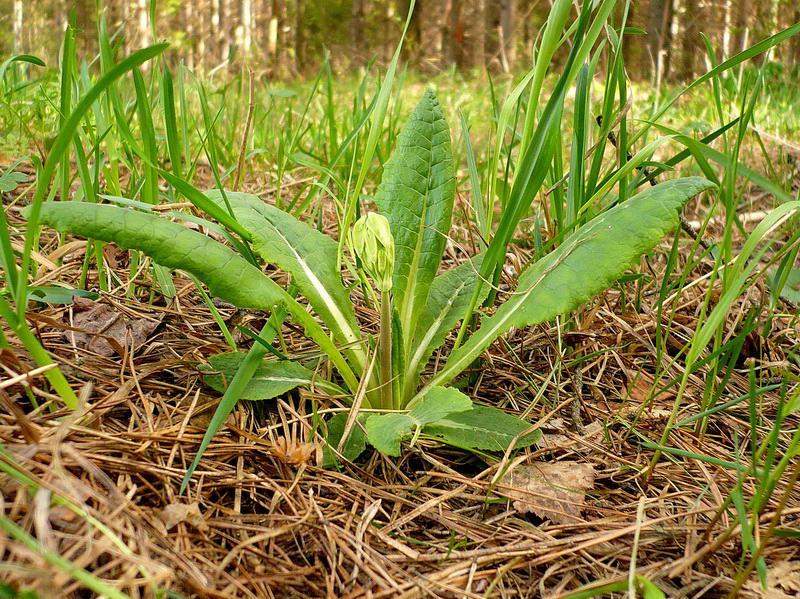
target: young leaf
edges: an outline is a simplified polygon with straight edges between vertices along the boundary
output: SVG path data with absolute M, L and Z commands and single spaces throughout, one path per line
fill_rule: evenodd
M 453 159 L 451 153 L 449 129 L 434 93 L 428 88 L 399 137 L 397 149 L 385 165 L 384 174 L 375 198 L 379 211 L 389 220 L 395 243 L 395 267 L 393 289 L 395 306 L 403 323 L 412 323 L 416 321 L 426 301 L 431 284 L 437 272 L 450 228 L 455 187 Z
M 541 323 L 572 310 L 604 289 L 620 276 L 642 254 L 650 249 L 677 224 L 677 212 L 687 200 L 715 185 L 699 176 L 666 182 L 650 188 L 607 211 L 579 229 L 555 250 L 525 270 L 520 277 L 516 292 L 490 317 L 484 318 L 481 326 L 464 345 L 453 352 L 444 367 L 429 381 L 429 386 L 444 385 L 457 375 L 500 335 L 513 326 L 520 327 Z M 424 397 L 425 388 L 417 396 Z
M 225 195 L 238 221 L 252 235 L 253 249 L 265 260 L 292 274 L 292 279 L 317 313 L 334 334 L 336 342 L 343 344 L 356 344 L 361 337 L 349 295 L 342 284 L 336 261 L 337 242 L 283 211 L 260 200 L 257 196 L 241 192 L 226 191 Z M 225 200 L 218 189 L 205 193 L 219 207 L 225 207 Z M 363 372 L 366 362 L 363 350 L 357 349 L 350 352 Z
M 423 399 L 415 405 L 409 414 L 415 425 L 420 427 L 443 418 L 451 414 L 468 411 L 473 408 L 472 401 L 468 396 L 452 387 L 433 387 L 427 393 Z
M 370 415 L 366 422 L 367 436 L 369 443 L 382 453 L 395 457 L 400 457 L 400 440 L 412 431 L 414 422 L 408 414 L 390 413 L 391 414 Z
M 229 248 L 200 233 L 154 215 L 114 206 L 75 202 L 48 202 L 41 206 L 40 221 L 60 231 L 68 231 L 78 235 L 115 243 L 121 247 L 139 249 L 159 264 L 175 269 L 182 269 L 196 276 L 206 284 L 214 295 L 239 307 L 268 310 L 285 299 L 286 294 L 279 286 Z
M 429 423 L 437 421 L 447 416 L 471 410 L 473 405 L 469 397 L 453 388 L 439 387 L 434 387 L 420 400 L 408 414 L 394 413 L 370 416 L 366 421 L 367 436 L 370 444 L 383 453 L 392 456 L 400 456 L 400 441 L 416 427 L 420 428 Z
M 330 448 L 339 446 L 348 418 L 348 413 L 338 413 L 327 422 L 326 444 L 323 448 L 323 467 L 328 468 L 335 466 L 338 462 L 337 456 Z M 359 414 L 358 419 L 359 423 L 352 427 L 350 434 L 341 451 L 342 456 L 351 462 L 357 459 L 366 448 L 367 438 L 362 427 L 366 422 L 367 414 Z
M 253 400 L 261 400 L 270 399 L 282 394 L 298 386 L 309 385 L 313 382 L 335 393 L 343 393 L 334 385 L 315 377 L 314 372 L 294 362 L 283 360 L 277 361 L 261 361 L 246 387 L 239 395 L 240 399 Z M 205 383 L 220 393 L 224 393 L 233 378 L 248 354 L 241 352 L 228 352 L 213 356 L 208 360 L 212 370 L 220 374 L 208 374 L 202 377 Z
M 780 296 L 794 303 L 800 303 L 800 269 L 791 269 L 786 276 L 783 285 L 780 289 Z M 773 294 L 775 294 L 779 283 L 778 273 L 776 270 L 769 278 Z
M 406 399 L 410 397 L 416 390 L 419 375 L 432 354 L 444 341 L 447 335 L 464 316 L 478 279 L 478 273 L 483 256 L 479 255 L 465 263 L 436 277 L 431 286 L 425 308 L 418 319 L 411 346 L 413 352 L 410 356 L 406 372 Z M 485 287 L 478 301 L 482 301 L 489 288 Z
M 28 181 L 28 178 L 26 174 L 16 171 L 9 170 L 0 175 L 0 192 L 12 192 L 21 184 Z
M 471 410 L 455 413 L 423 427 L 423 433 L 438 438 L 447 443 L 461 448 L 497 451 L 505 451 L 516 437 L 532 425 L 497 408 L 475 405 Z M 518 438 L 514 448 L 522 448 L 532 445 L 540 438 L 541 432 L 538 430 Z

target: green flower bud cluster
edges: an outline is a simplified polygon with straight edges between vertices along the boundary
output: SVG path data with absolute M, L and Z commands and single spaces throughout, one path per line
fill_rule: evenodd
M 353 249 L 360 260 L 364 269 L 373 280 L 380 291 L 385 292 L 391 290 L 395 255 L 394 240 L 390 230 L 389 222 L 385 217 L 377 213 L 366 213 L 353 226 L 351 237 Z

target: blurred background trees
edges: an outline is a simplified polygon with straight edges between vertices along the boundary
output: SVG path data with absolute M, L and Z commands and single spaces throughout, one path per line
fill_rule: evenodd
M 78 27 L 85 32 L 78 38 L 88 56 L 94 53 L 97 6 L 101 4 L 110 30 L 125 53 L 153 42 L 153 36 L 171 41 L 190 68 L 207 71 L 221 65 L 240 65 L 244 58 L 254 70 L 277 77 L 294 77 L 314 70 L 328 51 L 335 69 L 357 68 L 373 58 L 383 61 L 392 55 L 410 0 L 160 0 L 152 5 L 150 0 L 0 0 L 0 54 L 31 53 L 51 62 L 56 58 L 61 34 L 70 10 L 75 8 Z M 769 34 L 800 21 L 800 3 L 796 0 L 632 0 L 626 19 L 631 32 L 626 41 L 626 64 L 631 78 L 671 80 L 688 78 L 709 68 L 701 34 L 707 35 L 719 56 L 733 54 Z M 550 8 L 549 0 L 418 0 L 405 50 L 405 59 L 418 69 L 434 73 L 451 68 L 508 71 L 523 67 L 530 62 L 530 51 Z M 773 58 L 791 67 L 800 65 L 800 35 L 777 49 Z M 625 2 L 620 2 L 616 23 L 622 22 Z

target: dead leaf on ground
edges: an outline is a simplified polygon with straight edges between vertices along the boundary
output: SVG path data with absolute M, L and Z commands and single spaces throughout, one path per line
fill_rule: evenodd
M 513 506 L 519 513 L 532 513 L 542 518 L 546 518 L 557 524 L 575 524 L 582 521 L 581 515 L 584 504 L 585 492 L 594 486 L 595 472 L 593 465 L 574 461 L 540 462 L 519 465 L 501 478 L 497 492 L 513 501 Z
M 754 578 L 745 583 L 745 588 L 753 593 L 757 596 L 766 599 L 778 599 L 795 598 L 800 596 L 800 561 L 782 561 L 770 565 L 768 570 L 767 583 L 767 590 L 764 590 L 759 581 Z
M 162 509 L 159 514 L 159 519 L 169 531 L 180 523 L 184 522 L 191 525 L 199 531 L 205 531 L 209 528 L 199 509 L 199 505 L 196 501 L 188 504 L 180 503 L 169 504 Z
M 538 447 L 551 449 L 566 448 L 581 451 L 591 451 L 594 445 L 603 443 L 604 439 L 604 434 L 603 423 L 599 420 L 595 420 L 585 426 L 581 432 L 568 435 L 557 432 L 544 432 L 537 444 Z M 558 418 L 553 418 L 542 428 L 545 430 L 564 430 L 565 425 L 562 419 Z M 554 422 L 558 426 L 553 426 Z
M 124 250 L 113 244 L 107 244 L 103 246 L 103 255 L 106 262 L 110 268 L 115 269 L 128 266 L 130 262 L 130 250 Z
M 316 457 L 320 449 L 318 445 L 304 442 L 282 436 L 278 436 L 272 443 L 272 452 L 278 459 L 287 464 L 295 466 L 311 462 L 313 457 Z
M 627 387 L 622 393 L 623 399 L 640 403 L 645 402 L 652 393 L 655 383 L 653 377 L 649 374 L 641 371 L 625 370 L 625 375 L 627 379 Z M 674 399 L 675 395 L 671 392 L 662 392 L 655 395 L 652 400 L 652 403 L 666 402 Z
M 63 334 L 69 341 L 73 340 L 76 346 L 87 349 L 102 356 L 110 356 L 116 353 L 122 355 L 126 348 L 136 349 L 143 344 L 160 323 L 162 315 L 145 318 L 132 318 L 115 310 L 113 307 L 82 298 L 76 298 L 73 305 L 76 312 L 74 316 L 72 326 L 83 331 L 67 331 Z

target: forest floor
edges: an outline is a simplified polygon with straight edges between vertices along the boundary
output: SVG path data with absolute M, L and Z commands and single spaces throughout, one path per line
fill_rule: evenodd
M 148 268 L 131 268 L 131 254 L 108 244 L 103 251 L 111 290 L 64 304 L 31 303 L 26 318 L 81 398 L 77 411 L 63 409 L 19 341 L 4 329 L 10 347 L 0 351 L 0 515 L 20 530 L 0 534 L 0 597 L 15 597 L 10 589 L 30 589 L 39 598 L 90 597 L 76 568 L 114 585 L 122 597 L 218 598 L 309 597 L 532 597 L 552 599 L 626 595 L 629 582 L 646 598 L 800 597 L 800 464 L 795 457 L 758 511 L 748 508 L 764 491 L 764 481 L 749 473 L 750 451 L 768 441 L 780 459 L 800 426 L 799 405 L 784 406 L 787 397 L 796 396 L 800 370 L 795 355 L 800 342 L 797 303 L 778 298 L 768 323 L 761 320 L 772 300 L 770 287 L 762 278 L 734 302 L 721 328 L 732 347 L 726 369 L 711 373 L 703 367 L 690 372 L 667 453 L 655 448 L 675 407 L 677 384 L 685 375 L 681 354 L 719 293 L 709 258 L 696 262 L 669 312 L 658 310 L 659 291 L 673 239 L 668 238 L 627 277 L 580 309 L 569 322 L 513 330 L 490 347 L 464 378 L 465 390 L 477 401 L 523 415 L 544 433 L 536 447 L 489 459 L 424 440 L 405 447 L 401 459 L 372 452 L 335 470 L 320 467 L 322 442 L 314 433 L 317 414 L 347 405 L 316 390 L 295 390 L 272 401 L 239 403 L 208 447 L 184 495 L 178 491 L 221 397 L 204 383 L 198 365 L 231 348 L 191 280 L 176 273 L 174 299 L 163 298 Z M 82 281 L 87 241 L 42 229 L 32 285 L 100 289 L 93 261 Z M 25 220 L 21 214 L 32 193 L 32 183 L 1 195 L 15 250 L 23 247 Z M 242 348 L 251 342 L 236 326 L 259 330 L 265 314 L 218 304 L 216 309 Z M 742 193 L 744 233 L 753 229 L 776 203 L 771 195 L 749 186 Z M 691 419 L 702 411 L 712 376 L 724 391 L 719 403 L 730 402 L 702 427 Z M 282 331 L 282 344 L 296 356 L 316 349 L 290 322 Z M 308 180 L 302 170 L 285 174 L 280 194 L 290 200 Z M 254 173 L 242 188 L 274 203 L 275 189 Z M 680 232 L 677 273 L 697 256 L 692 239 Z M 689 223 L 704 223 L 709 209 L 702 199 L 690 202 L 684 214 Z M 379 315 L 353 297 L 364 330 L 374 333 Z M 517 270 L 533 253 L 533 247 L 512 243 L 508 263 Z M 796 157 L 783 175 L 796 195 L 800 179 Z M 471 222 L 454 222 L 454 240 L 468 245 Z M 800 148 L 800 136 L 788 142 L 767 138 L 768 151 Z M 715 213 L 704 237 L 721 240 L 725 225 Z M 201 168 L 194 182 L 201 190 L 215 186 L 210 171 Z M 323 227 L 333 234 L 336 224 L 332 206 L 321 210 Z M 459 188 L 457 215 L 467 214 L 468 193 Z M 759 151 L 749 147 L 742 160 L 752 161 Z M 733 245 L 740 248 L 745 234 L 736 231 Z M 655 350 L 664 334 L 667 354 Z M 445 263 L 454 262 L 455 250 L 447 249 Z
M 25 407 L 25 389 L 3 383 L 0 428 L 4 463 L 12 463 L 25 477 L 0 476 L 0 509 L 47 547 L 133 596 L 147 596 L 156 587 L 188 597 L 569 597 L 579 587 L 596 582 L 621 593 L 632 572 L 651 580 L 669 597 L 725 597 L 731 593 L 744 556 L 736 516 L 726 501 L 738 487 L 747 502 L 758 483 L 723 465 L 665 454 L 648 476 L 641 475 L 655 453 L 642 442 L 658 440 L 673 404 L 674 389 L 653 396 L 653 339 L 660 324 L 653 302 L 663 261 L 642 262 L 652 276 L 636 291 L 634 282 L 611 289 L 580 312 L 571 331 L 545 325 L 516 331 L 494 345 L 471 375 L 470 393 L 481 401 L 527 415 L 545 433 L 536 448 L 492 463 L 437 444 L 417 443 L 396 460 L 372 453 L 367 460 L 330 471 L 317 466 L 321 444 L 311 438 L 311 392 L 290 393 L 273 402 L 241 403 L 208 448 L 185 497 L 177 495 L 180 483 L 220 397 L 203 384 L 197 365 L 228 347 L 189 279 L 176 278 L 177 297 L 168 303 L 158 295 L 150 302 L 148 273 L 136 273 L 136 294 L 129 294 L 129 254 L 107 247 L 106 260 L 113 267 L 115 288 L 95 301 L 79 298 L 72 305 L 31 309 L 28 317 L 83 399 L 78 412 Z M 758 518 L 771 589 L 767 596 L 753 573 L 735 597 L 796 597 L 800 591 L 800 557 L 796 538 L 774 535 L 774 529 L 800 530 L 800 498 L 795 474 L 777 487 Z M 706 430 L 675 429 L 672 446 L 728 461 L 750 442 L 750 420 L 746 402 L 718 414 Z M 18 542 L 1 537 L 0 552 L 8 557 L 1 578 L 47 597 L 81 596 L 78 583 Z M 800 339 L 792 309 L 774 319 L 768 335 L 751 334 L 728 383 L 728 396 L 748 395 L 748 362 L 781 364 Z M 78 283 L 86 242 L 44 235 L 36 284 Z M 685 291 L 671 329 L 676 350 L 693 334 L 708 282 L 698 266 L 698 277 Z M 535 478 L 513 487 L 499 476 L 510 460 L 585 491 L 585 499 Z M 728 315 L 730 331 L 770 292 L 762 286 L 753 288 Z M 695 415 L 703 390 L 703 372 L 691 375 L 681 418 Z M 2 351 L 2 366 L 8 375 L 33 370 L 23 350 Z M 760 426 L 767 431 L 779 403 L 779 388 L 760 395 Z M 219 307 L 226 323 L 254 324 L 262 314 Z M 283 341 L 295 353 L 314 348 L 290 328 Z M 5 195 L 7 215 L 19 225 L 20 197 Z M 87 511 L 83 518 L 49 498 L 65 496 Z M 39 401 L 51 399 L 36 377 L 27 388 Z M 783 445 L 800 423 L 795 414 L 779 433 Z M 377 315 L 364 308 L 358 312 L 369 329 Z M 335 400 L 316 394 L 318 409 L 337 405 Z M 697 203 L 687 213 L 688 220 L 703 219 Z M 677 379 L 682 373 L 675 363 L 670 371 Z

